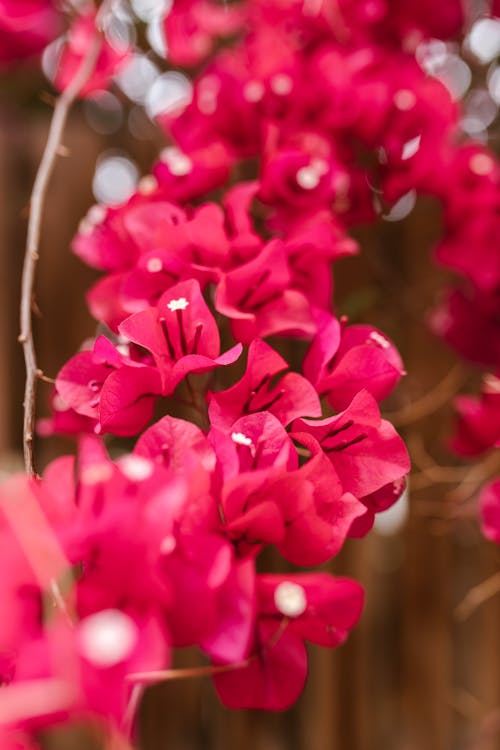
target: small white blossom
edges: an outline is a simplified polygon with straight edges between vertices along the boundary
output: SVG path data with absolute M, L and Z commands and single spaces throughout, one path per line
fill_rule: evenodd
M 284 581 L 277 586 L 274 593 L 274 601 L 277 608 L 282 614 L 288 617 L 298 617 L 307 609 L 307 600 L 305 592 L 302 586 L 290 581 Z
M 172 300 L 167 304 L 168 309 L 173 312 L 179 310 L 185 310 L 189 306 L 189 302 L 186 298 L 182 297 L 181 298 Z

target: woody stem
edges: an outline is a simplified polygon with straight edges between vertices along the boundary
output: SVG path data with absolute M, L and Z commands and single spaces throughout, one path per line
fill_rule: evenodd
M 35 468 L 33 450 L 33 439 L 35 416 L 36 385 L 41 372 L 38 366 L 32 326 L 32 309 L 36 269 L 39 256 L 42 217 L 47 190 L 61 144 L 62 137 L 70 108 L 92 73 L 95 66 L 102 42 L 101 35 L 96 33 L 89 45 L 81 64 L 72 80 L 56 102 L 44 151 L 36 176 L 30 199 L 30 211 L 22 276 L 20 312 L 20 331 L 19 340 L 23 348 L 26 372 L 26 377 L 24 398 L 23 443 L 25 470 L 30 476 L 35 475 Z

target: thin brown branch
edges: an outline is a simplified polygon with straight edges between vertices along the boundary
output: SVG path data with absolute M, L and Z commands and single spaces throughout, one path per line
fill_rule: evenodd
M 156 671 L 133 673 L 127 675 L 127 680 L 134 683 L 139 683 L 152 685 L 153 684 L 166 681 L 189 679 L 199 677 L 204 677 L 244 668 L 251 662 L 252 658 L 250 658 L 242 661 L 226 665 L 197 667 L 193 668 L 160 670 Z
M 412 491 L 417 491 L 438 484 L 457 484 L 462 481 L 469 471 L 469 467 L 459 466 L 442 466 L 436 462 L 427 450 L 424 444 L 422 436 L 416 432 L 411 432 L 407 438 L 407 442 L 412 461 L 412 465 L 419 469 L 410 475 L 410 486 Z
M 35 419 L 36 386 L 40 371 L 38 367 L 33 335 L 32 317 L 35 277 L 39 252 L 42 220 L 46 194 L 50 180 L 61 145 L 61 141 L 70 108 L 93 71 L 102 43 L 102 38 L 97 32 L 92 40 L 77 72 L 69 85 L 56 101 L 47 141 L 35 180 L 30 200 L 30 210 L 27 233 L 27 238 L 22 276 L 20 315 L 20 331 L 19 340 L 23 347 L 26 372 L 26 378 L 24 400 L 23 443 L 25 468 L 28 475 L 35 476 L 35 468 L 33 450 L 33 438 Z
M 500 592 L 500 570 L 481 583 L 471 589 L 467 594 L 455 611 L 456 618 L 460 620 L 465 620 L 481 605 Z
M 463 369 L 459 363 L 452 368 L 438 384 L 420 398 L 404 406 L 399 410 L 389 413 L 383 415 L 392 422 L 395 426 L 400 427 L 405 426 L 425 417 L 435 412 L 449 402 L 463 384 L 465 377 Z
M 205 677 L 237 670 L 245 667 L 255 661 L 258 655 L 253 655 L 244 660 L 228 664 L 215 666 L 207 666 L 181 669 L 171 669 L 138 673 L 132 673 L 127 676 L 127 680 L 136 684 L 150 685 L 161 682 L 175 680 L 191 679 L 197 677 Z M 271 650 L 278 642 L 288 626 L 290 621 L 288 617 L 283 617 L 280 622 L 278 627 L 269 640 L 263 647 L 265 651 Z
M 448 498 L 452 501 L 458 504 L 464 504 L 475 496 L 480 487 L 490 478 L 497 475 L 500 468 L 500 456 L 498 451 L 494 451 L 485 457 L 485 459 L 469 468 L 463 479 L 453 491 L 449 493 Z

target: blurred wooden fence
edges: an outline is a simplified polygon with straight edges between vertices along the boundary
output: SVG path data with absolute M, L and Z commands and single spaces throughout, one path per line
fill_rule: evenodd
M 221 708 L 208 680 L 171 683 L 151 689 L 144 702 L 141 721 L 143 750 L 394 750 L 493 750 L 500 747 L 500 737 L 493 712 L 500 707 L 500 597 L 490 600 L 464 622 L 458 622 L 452 612 L 470 588 L 499 569 L 499 550 L 481 540 L 475 521 L 452 523 L 442 519 L 448 486 L 435 485 L 412 494 L 410 519 L 401 532 L 388 538 L 373 532 L 366 540 L 350 542 L 331 567 L 335 573 L 357 577 L 367 589 L 367 602 L 363 619 L 346 646 L 334 652 L 311 648 L 309 684 L 297 707 L 287 713 L 229 712 Z M 429 262 L 429 248 L 438 231 L 438 214 L 433 206 L 419 205 L 406 221 L 362 231 L 363 256 L 338 265 L 336 292 L 340 311 L 364 306 L 363 317 L 380 326 L 398 343 L 410 375 L 387 407 L 395 411 L 432 388 L 454 364 L 453 356 L 426 331 L 422 316 L 442 280 Z M 65 140 L 70 156 L 60 159 L 47 199 L 37 293 L 40 314 L 35 331 L 42 369 L 51 376 L 96 328 L 85 309 L 84 292 L 95 276 L 69 253 L 69 243 L 78 223 L 92 201 L 91 184 L 96 157 L 106 148 L 125 146 L 146 171 L 156 146 L 125 136 L 112 139 L 94 134 L 78 116 L 70 122 Z M 18 293 L 29 191 L 48 129 L 48 119 L 39 115 L 27 116 L 2 106 L 0 117 L 0 353 L 0 438 L 1 466 L 8 468 L 20 463 L 23 365 L 17 340 Z M 442 447 L 449 424 L 449 410 L 443 409 L 404 428 L 406 436 L 423 441 L 429 453 L 446 463 L 452 461 Z M 37 445 L 37 455 L 45 461 L 64 446 L 59 441 Z M 40 411 L 46 409 L 48 386 L 41 385 L 39 396 Z

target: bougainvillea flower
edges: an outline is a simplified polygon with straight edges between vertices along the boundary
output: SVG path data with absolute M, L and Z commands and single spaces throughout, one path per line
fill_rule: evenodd
M 159 201 L 152 203 L 147 203 L 133 207 L 126 213 L 123 220 L 126 229 L 134 239 L 141 253 L 149 253 L 156 250 L 166 250 L 175 255 L 188 259 L 194 264 L 205 266 L 225 266 L 230 246 L 224 230 L 224 214 L 221 208 L 213 203 L 206 203 L 195 209 L 189 218 L 183 211 L 172 203 Z
M 57 34 L 61 24 L 61 16 L 57 11 L 52 0 L 0 0 L 0 64 L 9 63 L 34 55 L 41 51 Z
M 195 81 L 192 101 L 181 113 L 174 116 L 169 112 L 158 115 L 157 119 L 159 123 L 168 133 L 172 134 L 178 146 L 189 155 L 191 150 L 205 146 L 215 141 L 221 141 L 233 157 L 237 158 L 257 155 L 261 139 L 261 127 L 256 104 L 248 99 L 245 92 L 246 70 L 241 54 L 235 54 L 234 49 L 220 54 L 217 60 L 206 68 L 203 75 Z
M 230 240 L 232 256 L 236 262 L 246 262 L 259 253 L 263 243 L 262 238 L 255 230 L 251 215 L 251 207 L 259 188 L 259 183 L 255 181 L 238 183 L 227 190 L 223 200 L 224 207 L 226 214 L 228 232 Z
M 95 319 L 107 325 L 112 332 L 117 333 L 119 324 L 130 314 L 129 310 L 125 309 L 123 302 L 122 288 L 124 281 L 124 274 L 120 273 L 116 273 L 103 277 L 96 282 L 87 293 L 86 297 L 89 310 Z
M 500 230 L 500 218 L 497 212 L 481 210 L 481 212 L 460 225 L 453 233 L 449 233 L 443 241 L 435 249 L 436 258 L 442 265 L 452 268 L 465 276 L 482 292 L 495 292 L 500 282 L 500 260 L 496 251 L 495 242 Z M 470 252 L 473 247 L 475 252 Z M 500 189 L 498 195 L 500 199 Z
M 289 628 L 308 641 L 326 647 L 334 647 L 345 641 L 349 632 L 359 620 L 364 602 L 364 591 L 358 582 L 347 578 L 337 578 L 325 573 L 274 575 L 261 575 L 258 579 L 259 610 L 262 616 L 290 617 Z
M 454 403 L 458 417 L 455 427 L 455 434 L 450 444 L 452 449 L 461 456 L 476 456 L 497 445 L 500 440 L 500 381 L 497 376 L 491 374 L 483 377 L 483 383 L 480 398 L 468 396 L 460 396 L 456 398 Z
M 298 458 L 296 450 L 284 428 L 273 415 L 265 412 L 243 417 L 234 424 L 230 436 L 213 429 L 209 436 L 216 452 L 220 467 L 219 471 L 223 481 L 220 500 L 220 513 L 223 531 L 238 547 L 238 554 L 242 557 L 255 554 L 264 543 L 275 543 L 282 540 L 285 529 L 281 494 L 288 490 L 296 492 L 296 488 L 282 487 L 275 486 L 280 477 L 286 476 L 297 468 Z
M 351 530 L 352 525 L 367 513 L 364 505 L 350 493 L 345 493 L 336 471 L 316 440 L 309 434 L 304 433 L 295 437 L 310 454 L 310 458 L 297 471 L 277 480 L 273 487 L 273 492 L 279 500 L 278 504 L 285 520 L 286 528 L 284 538 L 277 545 L 278 551 L 289 561 L 298 565 L 313 565 L 320 564 L 333 557 L 339 552 Z
M 234 563 L 228 576 L 224 583 L 215 593 L 217 617 L 212 630 L 200 643 L 202 648 L 212 659 L 229 664 L 238 663 L 248 655 L 256 613 L 256 582 L 255 565 L 253 560 L 241 560 Z
M 464 144 L 459 148 L 449 149 L 446 153 L 445 169 L 441 175 L 435 175 L 438 180 L 436 193 L 443 199 L 447 229 L 455 233 L 458 227 L 472 219 L 476 219 L 478 211 L 487 215 L 498 210 L 500 197 L 500 166 L 493 153 L 483 146 L 475 144 Z
M 96 268 L 109 271 L 117 271 L 132 267 L 139 256 L 141 249 L 151 250 L 151 241 L 161 237 L 170 241 L 172 237 L 168 234 L 176 231 L 173 227 L 184 224 L 186 220 L 186 212 L 174 203 L 167 201 L 164 192 L 156 187 L 151 190 L 143 191 L 139 190 L 133 194 L 127 202 L 117 206 L 93 205 L 80 223 L 78 231 L 72 243 L 72 249 L 84 262 Z M 148 211 L 146 222 L 141 222 L 141 213 L 136 211 L 142 207 Z M 147 231 L 147 240 L 141 234 L 142 230 Z M 156 202 L 160 202 L 160 207 L 155 209 Z M 157 246 L 158 242 L 153 242 L 153 247 Z
M 269 710 L 284 710 L 295 701 L 303 688 L 307 672 L 307 657 L 304 645 L 306 639 L 323 646 L 333 647 L 344 641 L 349 631 L 359 619 L 363 604 L 363 591 L 357 583 L 348 579 L 335 579 L 327 574 L 293 575 L 287 576 L 261 576 L 258 580 L 258 596 L 259 616 L 255 630 L 253 644 L 246 662 L 234 669 L 216 673 L 213 678 L 216 689 L 224 704 L 232 708 L 257 708 Z
M 213 515 L 213 522 L 207 521 L 207 527 L 217 527 L 216 507 L 208 498 L 216 481 L 216 455 L 207 437 L 199 427 L 185 420 L 166 416 L 154 424 L 141 435 L 134 449 L 134 455 L 147 458 L 163 466 L 176 475 L 186 484 L 190 497 L 198 497 L 198 505 L 203 507 L 192 508 L 193 513 Z
M 277 544 L 283 540 L 285 533 L 285 520 L 279 506 L 279 500 L 273 491 L 272 484 L 269 480 L 269 470 L 242 474 L 225 482 L 220 502 L 220 514 L 222 518 L 222 529 L 224 533 L 234 546 L 239 559 L 255 558 L 266 544 Z
M 305 358 L 303 368 L 305 374 L 321 394 L 327 394 L 328 401 L 334 409 L 342 409 L 351 401 L 359 390 L 366 389 L 377 401 L 381 401 L 390 394 L 404 373 L 402 361 L 395 347 L 379 330 L 367 325 L 342 326 L 336 318 L 324 316 L 314 339 Z
M 96 12 L 90 9 L 77 17 L 70 29 L 57 62 L 54 83 L 58 89 L 65 90 L 76 74 L 81 65 L 89 45 L 98 33 L 96 29 Z M 80 96 L 87 96 L 95 91 L 108 88 L 112 77 L 120 71 L 126 65 L 131 53 L 130 45 L 117 35 L 113 30 L 112 25 L 108 26 L 94 69 L 87 81 L 83 86 L 80 92 Z
M 129 236 L 123 224 L 123 218 L 128 206 L 114 207 L 107 207 L 97 204 L 91 207 L 80 223 L 78 231 L 73 240 L 72 248 L 76 255 L 89 265 L 104 270 L 118 270 L 130 266 L 135 260 L 137 256 L 137 250 L 133 241 Z
M 168 200 L 179 202 L 191 201 L 224 184 L 228 179 L 234 161 L 225 145 L 221 141 L 215 141 L 190 149 L 188 154 L 173 146 L 166 147 L 160 154 L 160 159 L 153 165 L 152 172 L 158 183 Z
M 287 260 L 285 246 L 278 240 L 272 240 L 255 259 L 223 275 L 216 292 L 215 306 L 218 311 L 230 319 L 231 330 L 235 338 L 243 343 L 249 344 L 255 338 L 278 334 L 296 337 L 311 337 L 316 328 L 313 318 L 310 304 L 303 293 L 289 288 L 290 280 L 290 270 Z
M 130 316 L 119 327 L 121 334 L 131 341 L 151 352 L 161 373 L 164 395 L 169 394 L 187 374 L 207 372 L 217 367 L 232 364 L 240 355 L 242 348 L 239 343 L 220 357 L 220 340 L 218 328 L 214 318 L 203 298 L 199 284 L 195 279 L 172 286 L 160 299 L 156 307 L 147 309 Z
M 434 333 L 443 339 L 464 358 L 474 363 L 496 368 L 500 366 L 500 326 L 498 317 L 500 310 L 496 295 L 488 295 L 483 292 L 479 293 L 470 287 L 468 289 L 460 288 L 451 289 L 432 313 L 430 323 Z
M 206 436 L 199 427 L 186 420 L 165 416 L 153 425 L 141 435 L 134 449 L 134 454 L 147 457 L 161 463 L 175 473 L 189 475 L 199 465 L 208 473 L 215 468 L 216 456 Z
M 95 420 L 90 417 L 79 414 L 73 409 L 56 393 L 54 393 L 50 402 L 51 413 L 50 417 L 39 419 L 36 425 L 37 432 L 40 436 L 47 437 L 55 434 L 73 436 L 92 432 L 95 426 Z
M 457 35 L 463 26 L 465 10 L 460 0 L 444 0 L 436 10 L 431 0 L 426 0 L 416 3 L 410 0 L 390 0 L 388 4 L 388 17 L 403 39 L 409 39 L 416 34 L 430 38 L 448 39 Z
M 356 395 L 349 406 L 342 412 L 332 417 L 317 421 L 304 419 L 297 420 L 292 424 L 293 433 L 309 433 L 318 441 L 322 449 L 328 456 L 340 478 L 344 491 L 350 492 L 358 498 L 371 494 L 385 485 L 406 475 L 410 468 L 409 456 L 402 440 L 389 422 L 382 419 L 376 402 L 368 392 L 363 390 Z
M 422 77 L 416 61 L 401 60 L 401 66 L 407 66 L 407 70 L 400 69 L 394 81 L 395 85 L 389 119 L 382 140 L 385 166 L 383 184 L 385 198 L 390 204 L 394 203 L 409 191 L 416 188 L 422 191 L 434 191 L 439 189 L 441 174 L 436 177 L 435 162 L 444 160 L 445 144 L 456 125 L 456 104 L 447 88 L 439 81 L 430 77 Z
M 110 608 L 101 610 L 85 617 L 79 622 L 75 634 L 77 652 L 80 657 L 80 673 L 81 687 L 85 701 L 85 708 L 113 723 L 118 727 L 122 726 L 131 697 L 133 686 L 127 678 L 129 674 L 165 669 L 169 666 L 169 648 L 165 629 L 157 616 L 132 616 L 123 610 Z
M 316 391 L 305 378 L 298 374 L 289 371 L 289 365 L 279 354 L 263 341 L 256 339 L 249 345 L 246 371 L 242 378 L 233 386 L 223 391 L 209 393 L 209 415 L 212 426 L 229 429 L 235 421 L 246 414 L 261 411 L 271 412 L 285 427 L 296 418 L 304 416 L 315 417 L 321 416 L 321 405 Z
M 379 143 L 391 104 L 391 99 L 386 80 L 392 75 L 389 66 L 391 61 L 382 47 L 371 44 L 361 48 L 326 44 L 318 47 L 307 61 L 307 77 L 317 82 L 311 98 L 311 106 L 317 108 L 321 101 L 321 119 L 327 129 L 336 133 L 355 128 L 357 134 L 363 143 L 373 145 Z M 384 85 L 380 85 L 380 69 L 384 69 Z
M 357 538 L 363 537 L 372 529 L 375 519 L 376 513 L 383 512 L 399 501 L 403 494 L 407 485 L 406 477 L 402 477 L 389 483 L 378 490 L 359 499 L 365 508 L 365 513 L 355 519 L 349 530 L 349 536 Z
M 96 420 L 97 431 L 112 432 L 118 435 L 130 435 L 138 433 L 152 418 L 155 399 L 161 392 L 161 376 L 156 368 L 133 360 L 119 352 L 108 339 L 102 336 L 96 340 L 93 350 L 82 351 L 67 362 L 60 371 L 56 379 L 56 390 L 65 403 L 78 413 Z
M 447 0 L 440 5 L 438 10 L 433 14 L 433 5 L 426 0 L 418 4 L 409 0 L 377 0 L 373 2 L 369 0 L 340 0 L 338 11 L 338 19 L 330 11 L 330 22 L 334 21 L 336 26 L 341 25 L 341 29 L 348 39 L 353 37 L 354 41 L 369 40 L 401 45 L 407 49 L 411 49 L 425 38 L 449 39 L 458 34 L 464 23 L 464 10 L 459 0 Z
M 202 288 L 220 279 L 220 269 L 227 265 L 230 259 L 229 242 L 224 229 L 224 214 L 220 207 L 212 203 L 206 203 L 196 209 L 189 218 L 172 204 L 158 202 L 154 204 L 140 206 L 128 212 L 123 222 L 133 238 L 140 253 L 134 269 L 124 276 L 121 284 L 120 295 L 124 307 L 131 313 L 156 304 L 163 293 L 172 286 L 183 280 L 196 279 Z
M 221 6 L 212 0 L 179 0 L 168 12 L 164 21 L 164 27 L 168 48 L 168 56 L 174 65 L 185 66 L 193 66 L 203 61 L 210 53 L 217 37 L 224 37 L 235 33 L 241 29 L 246 15 L 244 7 L 240 5 Z
M 303 292 L 313 304 L 325 310 L 332 310 L 333 288 L 333 279 L 331 271 L 331 264 L 341 258 L 358 253 L 358 245 L 352 238 L 348 237 L 329 210 L 322 210 L 312 213 L 308 211 L 305 215 L 292 216 L 289 212 L 278 212 L 269 223 L 271 227 L 283 234 L 292 274 L 293 287 Z
M 307 652 L 302 638 L 290 630 L 284 629 L 278 618 L 260 618 L 254 631 L 248 662 L 214 675 L 213 680 L 218 695 L 225 706 L 235 709 L 252 708 L 279 711 L 289 708 L 298 698 L 304 687 L 307 675 Z
M 480 494 L 479 501 L 483 533 L 490 540 L 500 544 L 500 481 L 496 480 L 488 484 L 483 488 Z
M 348 178 L 346 171 L 333 162 L 330 143 L 326 139 L 322 139 L 309 134 L 304 134 L 303 138 L 298 138 L 298 143 L 280 147 L 264 161 L 259 197 L 263 203 L 279 206 L 284 203 L 289 210 L 298 209 L 304 210 L 319 207 L 333 201 L 337 186 L 342 186 Z
M 164 540 L 172 537 L 176 524 L 187 504 L 187 485 L 158 463 L 137 455 L 124 456 L 115 465 L 87 439 L 79 452 L 77 470 L 78 481 L 74 491 L 74 523 L 69 523 L 64 533 L 65 547 L 73 564 L 83 566 L 83 573 L 79 581 L 77 592 L 78 613 L 83 616 L 106 607 L 126 608 L 129 613 L 155 612 L 169 601 L 170 591 L 168 583 L 160 578 L 157 567 L 164 550 Z M 123 578 L 124 550 L 129 562 L 135 561 L 127 577 Z
M 160 573 L 171 586 L 171 597 L 167 615 L 173 646 L 185 646 L 198 644 L 213 633 L 218 621 L 217 602 L 217 595 L 230 574 L 232 567 L 232 545 L 220 535 L 199 528 L 195 533 L 183 533 L 169 546 L 165 545 L 164 552 L 160 565 Z
M 212 428 L 209 434 L 209 439 L 214 448 L 219 461 L 223 463 L 223 473 L 226 478 L 248 471 L 257 471 L 263 469 L 275 470 L 286 469 L 290 471 L 296 468 L 298 463 L 297 454 L 294 446 L 282 424 L 270 413 L 265 411 L 244 416 L 234 422 L 229 431 L 225 432 Z M 230 448 L 225 444 L 226 440 L 230 440 Z

